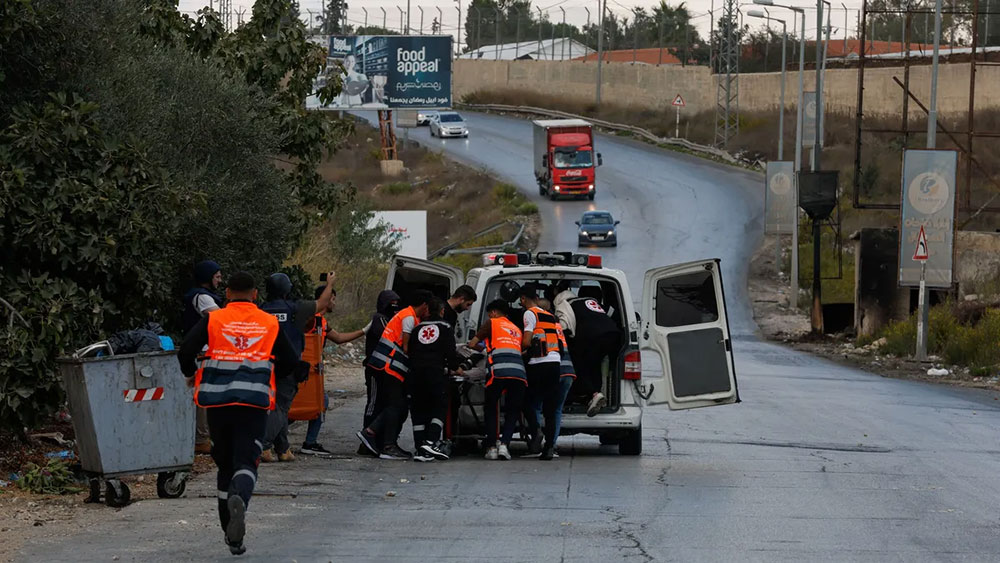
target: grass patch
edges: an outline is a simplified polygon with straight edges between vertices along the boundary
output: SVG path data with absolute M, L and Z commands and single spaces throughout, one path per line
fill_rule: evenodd
M 411 193 L 413 189 L 412 185 L 408 182 L 395 182 L 383 185 L 379 190 L 387 195 L 394 196 L 402 195 Z
M 507 215 L 531 215 L 539 213 L 537 205 L 530 201 L 520 192 L 516 186 L 505 183 L 498 183 L 493 187 L 492 194 L 493 203 L 502 208 Z
M 949 302 L 930 308 L 929 315 L 928 353 L 942 358 L 945 363 L 969 368 L 972 376 L 985 376 L 997 373 L 1000 362 L 1000 347 L 996 346 L 1000 338 L 1000 309 L 989 309 L 975 322 L 962 323 L 959 307 Z M 894 322 L 885 327 L 878 336 L 886 339 L 881 351 L 901 358 L 914 354 L 916 342 L 916 315 L 911 315 L 907 320 Z

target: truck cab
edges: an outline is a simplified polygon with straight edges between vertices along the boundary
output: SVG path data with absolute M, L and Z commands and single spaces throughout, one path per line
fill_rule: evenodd
M 594 139 L 592 125 L 584 120 L 576 119 L 533 120 L 533 148 L 535 164 L 535 173 L 541 195 L 555 199 L 560 196 L 585 197 L 594 200 L 596 193 L 596 167 L 602 164 L 602 156 L 594 151 Z
M 464 282 L 474 287 L 480 300 L 460 316 L 456 328 L 456 343 L 467 342 L 486 318 L 485 305 L 494 299 L 503 299 L 512 304 L 511 320 L 520 326 L 522 310 L 517 302 L 517 288 L 530 281 L 553 289 L 562 282 L 576 292 L 587 286 L 600 286 L 604 309 L 619 327 L 621 336 L 616 353 L 602 370 L 603 391 L 609 402 L 596 416 L 587 417 L 585 401 L 568 399 L 564 408 L 560 435 L 586 434 L 599 436 L 601 444 L 616 445 L 622 455 L 639 455 L 642 449 L 642 415 L 646 406 L 666 404 L 672 411 L 740 402 L 718 258 L 654 268 L 646 272 L 638 311 L 623 271 L 604 267 L 602 256 L 565 252 L 543 253 L 486 254 L 483 267 L 471 269 L 466 277 L 455 267 L 401 256 L 393 257 L 386 286 L 400 293 L 405 303 L 412 281 L 442 297 Z M 471 416 L 478 422 L 483 417 L 472 411 Z

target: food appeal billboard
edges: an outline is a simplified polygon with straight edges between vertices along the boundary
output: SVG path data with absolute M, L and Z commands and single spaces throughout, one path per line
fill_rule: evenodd
M 451 80 L 452 76 L 452 36 L 330 36 L 327 62 L 324 70 L 315 81 L 314 90 L 324 87 L 328 81 L 339 77 L 343 85 L 341 93 L 328 104 L 324 104 L 317 96 L 310 96 L 306 103 L 307 109 L 331 110 L 417 108 L 438 109 L 450 108 L 452 104 Z

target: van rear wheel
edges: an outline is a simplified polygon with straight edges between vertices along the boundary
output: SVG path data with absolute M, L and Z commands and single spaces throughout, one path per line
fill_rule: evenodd
M 627 432 L 623 435 L 618 443 L 620 455 L 640 455 L 642 451 L 642 431 L 641 426 L 639 428 Z

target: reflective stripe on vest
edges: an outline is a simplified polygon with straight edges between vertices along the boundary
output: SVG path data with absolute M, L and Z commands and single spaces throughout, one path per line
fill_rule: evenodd
M 408 360 L 402 346 L 403 332 L 403 321 L 409 317 L 413 317 L 416 325 L 416 315 L 413 307 L 407 307 L 395 315 L 387 324 L 371 356 L 368 365 L 374 369 L 384 371 L 402 382 L 409 371 Z
M 553 315 L 538 307 L 532 307 L 528 309 L 536 315 L 536 323 L 533 332 L 532 339 L 542 339 L 545 344 L 545 348 L 543 357 L 552 352 L 560 352 L 560 344 L 559 335 L 561 331 L 557 318 Z
M 489 376 L 487 387 L 495 378 L 504 379 L 513 379 L 527 381 L 525 370 L 521 356 L 522 331 L 505 317 L 491 319 L 491 326 L 490 337 L 484 341 L 488 352 Z
M 274 408 L 276 390 L 271 359 L 271 353 L 279 331 L 279 325 L 277 319 L 248 302 L 229 303 L 225 308 L 210 312 L 208 318 L 208 348 L 205 359 L 196 374 L 195 403 L 202 407 L 214 407 L 240 405 L 270 410 Z
M 560 363 L 560 377 L 569 377 L 576 378 L 575 369 L 571 360 L 565 336 L 560 326 L 559 328 L 558 333 L 559 340 L 562 347 Z

